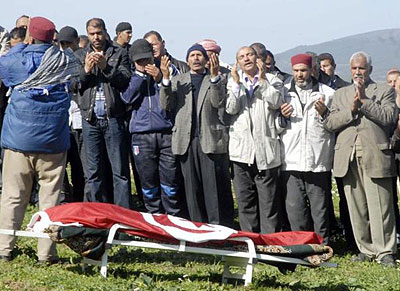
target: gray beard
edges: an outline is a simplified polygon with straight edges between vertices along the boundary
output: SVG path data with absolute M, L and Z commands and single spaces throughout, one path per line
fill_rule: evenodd
M 305 88 L 306 90 L 306 88 L 310 82 L 308 81 L 305 81 L 301 82 L 295 82 L 296 85 L 300 88 L 304 90 Z

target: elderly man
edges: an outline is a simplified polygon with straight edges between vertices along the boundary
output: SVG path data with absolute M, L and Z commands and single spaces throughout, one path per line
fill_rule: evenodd
M 25 15 L 23 15 L 19 17 L 16 21 L 16 27 L 22 27 L 26 29 L 29 23 L 29 16 Z
M 322 236 L 325 244 L 329 242 L 329 213 L 328 209 L 331 185 L 331 172 L 334 140 L 332 134 L 323 128 L 323 120 L 328 112 L 327 106 L 329 106 L 334 90 L 320 83 L 311 76 L 312 56 L 305 54 L 299 54 L 291 57 L 293 80 L 285 86 L 284 104 L 280 107 L 282 116 L 280 125 L 284 126 L 281 136 L 283 157 L 282 172 L 286 195 L 285 204 L 290 227 L 293 231 L 302 230 L 313 231 Z
M 161 69 L 163 78 L 160 96 L 160 103 L 162 108 L 176 115 L 174 128 L 172 130 L 172 153 L 178 155 L 184 178 L 186 197 L 189 215 L 191 220 L 229 226 L 233 227 L 233 201 L 230 184 L 228 149 L 228 135 L 227 128 L 220 122 L 220 114 L 224 114 L 225 106 L 225 87 L 222 85 L 217 55 L 213 54 L 210 60 L 210 70 L 205 69 L 209 57 L 204 49 L 200 44 L 195 44 L 188 50 L 186 59 L 191 71 L 169 79 L 169 66 L 171 62 L 167 56 L 162 56 Z
M 369 55 L 363 52 L 356 52 L 350 59 L 350 68 L 354 86 L 348 86 L 337 91 L 334 95 L 330 113 L 326 120 L 325 128 L 338 133 L 335 149 L 334 172 L 335 177 L 342 177 L 355 239 L 360 252 L 355 261 L 364 261 L 375 258 L 384 266 L 395 267 L 396 241 L 395 219 L 393 201 L 392 177 L 396 176 L 394 156 L 389 146 L 396 118 L 395 94 L 394 89 L 385 84 L 378 84 L 371 80 L 370 76 L 372 69 L 371 59 Z
M 153 53 L 155 65 L 160 69 L 161 59 L 163 56 L 167 56 L 170 61 L 170 66 L 171 76 L 174 76 L 178 74 L 182 74 L 189 71 L 188 65 L 184 62 L 176 59 L 169 54 L 166 49 L 165 44 L 165 39 L 164 41 L 159 32 L 155 31 L 149 31 L 142 37 L 145 39 L 152 45 L 153 49 Z
M 242 47 L 237 53 L 237 61 L 232 70 L 231 76 L 228 81 L 228 97 L 226 105 L 226 111 L 233 116 L 229 134 L 230 138 L 229 149 L 230 159 L 233 163 L 233 182 L 238 203 L 240 227 L 245 231 L 268 233 L 279 232 L 281 228 L 279 197 L 277 192 L 278 170 L 281 163 L 279 138 L 275 123 L 276 114 L 282 103 L 283 84 L 275 75 L 269 78 L 275 78 L 273 85 L 267 79 L 263 63 L 258 59 L 254 49 L 250 47 Z M 237 65 L 240 66 L 241 71 L 237 72 Z
M 51 44 L 56 26 L 49 20 L 41 17 L 33 17 L 30 22 L 24 44 L 17 45 L 7 55 L 0 58 L 0 75 L 6 85 L 12 88 L 11 101 L 7 108 L 1 136 L 1 145 L 5 149 L 3 179 L 3 193 L 1 199 L 0 222 L 0 228 L 7 229 L 19 229 L 22 223 L 31 192 L 33 180 L 36 176 L 39 186 L 39 210 L 57 205 L 59 200 L 60 190 L 64 175 L 66 160 L 66 152 L 69 146 L 68 113 L 70 98 L 68 91 L 70 79 L 79 77 L 79 69 L 72 52 L 68 51 L 63 52 Z M 40 262 L 53 263 L 58 260 L 55 245 L 48 239 L 39 239 L 38 246 L 38 258 Z M 11 252 L 15 243 L 15 236 L 0 236 L 0 257 L 4 260 L 11 260 Z
M 390 69 L 386 74 L 386 83 L 390 86 L 394 88 L 396 93 L 396 104 L 399 109 L 400 107 L 400 80 L 399 82 L 400 74 L 400 70 L 396 68 L 392 68 L 394 69 Z
M 77 59 L 81 66 L 79 95 L 78 99 L 82 117 L 82 130 L 85 147 L 87 164 L 86 166 L 87 180 L 90 190 L 89 201 L 102 202 L 110 202 L 130 209 L 131 201 L 129 165 L 128 164 L 128 145 L 124 118 L 126 111 L 126 106 L 119 95 L 127 88 L 131 76 L 129 60 L 126 50 L 112 45 L 107 39 L 107 32 L 104 21 L 98 18 L 94 18 L 87 21 L 86 28 L 90 44 L 83 49 L 76 51 Z M 107 188 L 108 181 L 107 172 L 108 159 L 111 165 L 114 194 L 112 199 Z

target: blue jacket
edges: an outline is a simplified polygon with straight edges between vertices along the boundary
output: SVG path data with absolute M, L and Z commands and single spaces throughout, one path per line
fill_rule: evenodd
M 43 153 L 59 153 L 67 151 L 69 146 L 68 109 L 70 105 L 70 96 L 66 89 L 65 85 L 59 85 L 51 86 L 47 96 L 42 89 L 31 89 L 23 91 L 13 90 L 5 114 L 1 136 L 1 143 L 2 147 L 22 152 Z M 30 45 L 20 44 L 15 47 L 6 54 L 0 58 L 0 76 L 5 84 L 9 87 L 13 88 L 27 79 L 38 67 L 46 50 L 52 45 L 48 44 L 38 44 Z
M 131 133 L 158 132 L 172 129 L 173 125 L 173 119 L 170 113 L 162 109 L 161 109 L 159 101 L 159 92 L 160 90 L 157 84 L 152 77 L 136 71 L 132 76 L 128 87 L 125 92 L 123 92 L 121 96 L 123 101 L 127 104 L 132 104 L 133 109 L 130 121 L 129 129 Z

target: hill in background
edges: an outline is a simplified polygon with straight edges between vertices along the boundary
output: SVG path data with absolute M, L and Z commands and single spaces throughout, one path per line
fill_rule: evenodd
M 348 81 L 350 80 L 349 64 L 349 60 L 352 54 L 357 51 L 364 51 L 371 55 L 373 67 L 372 79 L 378 81 L 384 81 L 386 77 L 386 72 L 391 68 L 396 67 L 400 68 L 400 29 L 385 29 L 346 37 L 314 45 L 302 45 L 275 55 L 277 66 L 283 71 L 291 73 L 290 59 L 293 55 L 310 51 L 314 52 L 318 54 L 326 52 L 331 53 L 334 57 L 337 65 L 336 69 L 336 73 L 343 78 Z

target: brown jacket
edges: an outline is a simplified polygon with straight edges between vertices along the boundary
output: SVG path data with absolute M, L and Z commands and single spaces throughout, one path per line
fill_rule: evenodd
M 395 101 L 395 92 L 393 88 L 385 84 L 380 84 L 370 81 L 366 87 L 365 93 L 368 98 L 362 105 L 358 114 L 353 116 L 350 109 L 355 95 L 355 89 L 353 85 L 347 86 L 336 91 L 332 99 L 331 111 L 325 122 L 325 129 L 338 133 L 335 149 L 334 160 L 334 175 L 337 177 L 344 177 L 348 171 L 349 165 L 357 137 L 359 138 L 362 145 L 362 150 L 364 169 L 369 177 L 374 178 L 383 178 L 396 176 L 393 152 L 390 149 L 390 140 L 395 124 L 397 111 Z

